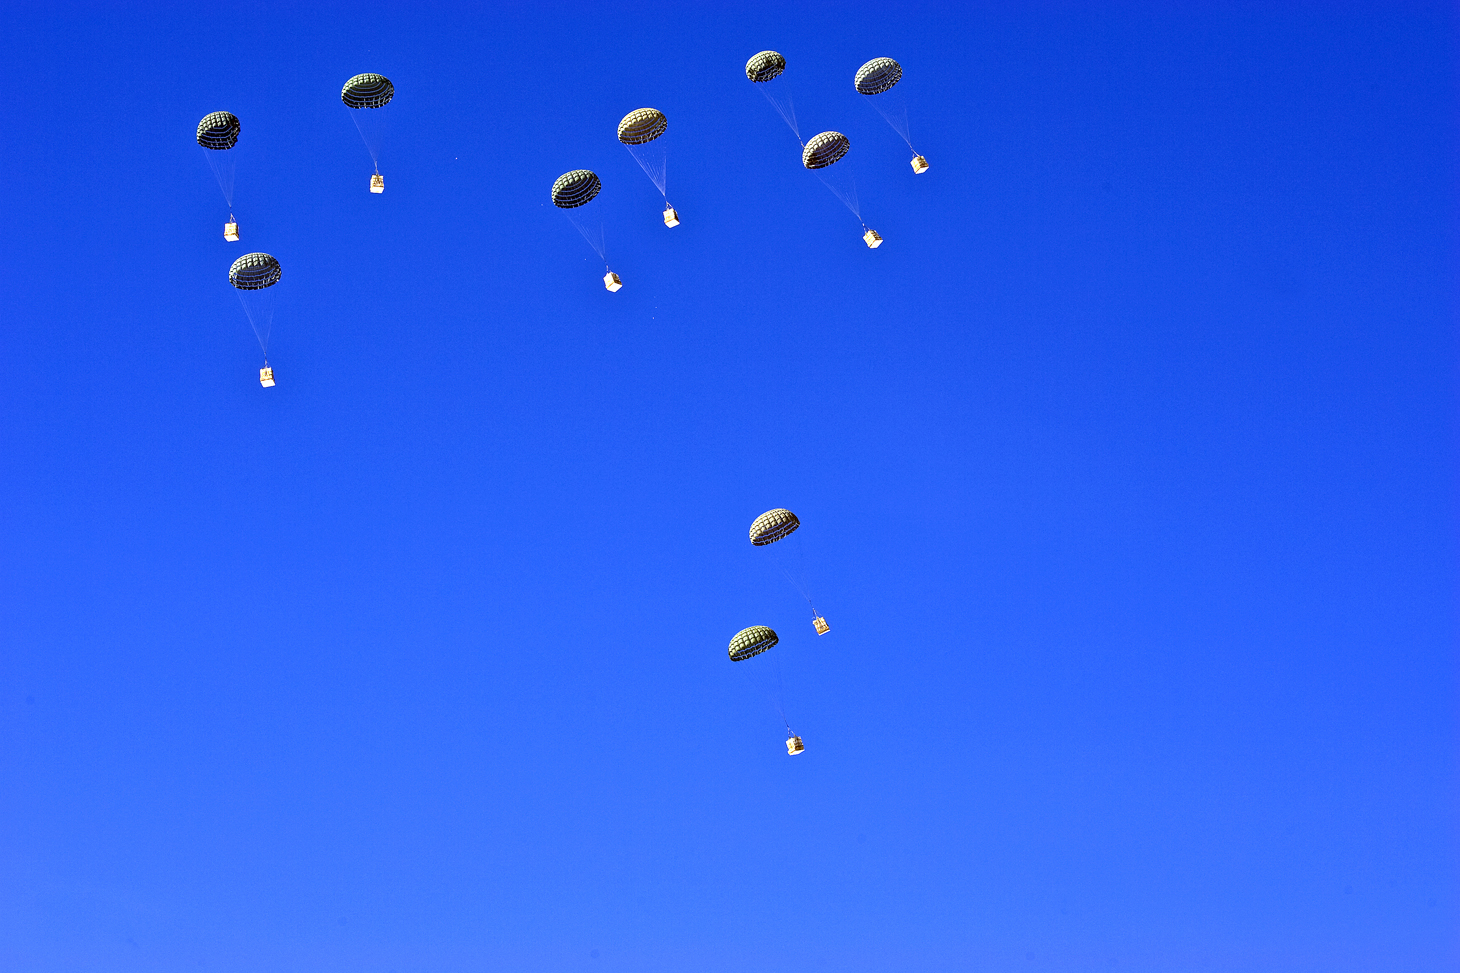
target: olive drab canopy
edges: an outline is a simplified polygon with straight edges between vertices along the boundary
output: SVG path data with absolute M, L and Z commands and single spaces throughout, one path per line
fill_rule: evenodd
M 237 290 L 261 290 L 277 283 L 281 276 L 281 266 L 274 256 L 264 253 L 250 253 L 235 261 L 229 271 L 229 281 Z
M 753 657 L 774 647 L 779 641 L 777 634 L 767 626 L 751 626 L 737 633 L 729 644 L 729 656 L 732 661 L 739 662 Z
M 876 95 L 886 92 L 899 82 L 902 76 L 902 68 L 894 59 L 882 57 L 870 60 L 857 71 L 854 81 L 857 91 L 864 95 Z
M 750 528 L 749 534 L 752 545 L 761 546 L 773 543 L 786 537 L 800 526 L 799 518 L 792 512 L 782 507 L 765 512 L 755 519 Z
M 803 150 L 803 163 L 806 168 L 814 170 L 828 167 L 842 159 L 847 153 L 850 146 L 849 139 L 841 133 L 829 131 L 815 136 L 807 142 Z
M 626 145 L 640 145 L 648 143 L 662 136 L 667 128 L 667 119 L 663 113 L 651 108 L 641 108 L 631 112 L 622 119 L 617 130 L 619 140 Z
M 585 169 L 571 171 L 559 177 L 553 184 L 551 195 L 553 205 L 563 209 L 573 209 L 587 204 L 597 196 L 601 188 L 600 178 L 594 172 Z
M 341 98 L 345 105 L 353 109 L 372 109 L 384 107 L 393 99 L 394 91 L 393 84 L 382 75 L 370 73 L 355 75 L 346 82 L 342 90 Z
M 208 150 L 228 150 L 236 145 L 240 132 L 240 124 L 238 118 L 230 112 L 218 111 L 206 115 L 198 125 L 196 138 L 199 145 Z
M 782 74 L 786 67 L 786 59 L 776 51 L 762 51 L 750 58 L 746 65 L 746 76 L 750 81 L 758 83 L 768 82 Z

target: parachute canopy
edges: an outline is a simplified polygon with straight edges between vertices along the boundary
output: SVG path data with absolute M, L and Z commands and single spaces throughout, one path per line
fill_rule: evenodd
M 778 644 L 778 635 L 767 626 L 751 626 L 737 633 L 729 644 L 729 656 L 732 661 L 743 661 L 768 650 Z
M 803 152 L 803 164 L 808 169 L 820 169 L 828 167 L 842 159 L 848 152 L 850 145 L 849 139 L 841 133 L 829 131 L 815 136 L 806 143 Z
M 597 196 L 601 188 L 600 178 L 593 171 L 584 169 L 571 171 L 559 177 L 553 184 L 551 195 L 553 205 L 565 209 L 573 209 L 587 204 Z
M 750 528 L 749 537 L 754 546 L 764 546 L 784 538 L 801 526 L 799 520 L 793 512 L 783 508 L 778 508 L 766 512 L 755 519 Z
M 894 59 L 882 57 L 870 60 L 857 71 L 854 81 L 857 91 L 864 95 L 876 95 L 886 92 L 899 82 L 902 76 L 902 68 Z
M 354 109 L 372 109 L 384 107 L 393 99 L 394 91 L 393 84 L 382 75 L 370 73 L 355 75 L 345 83 L 341 95 L 342 100 L 347 107 Z
M 261 290 L 277 283 L 281 276 L 281 266 L 274 256 L 264 253 L 251 253 L 241 257 L 232 264 L 229 273 L 229 281 L 237 290 Z
M 641 145 L 652 141 L 663 135 L 667 128 L 667 118 L 663 113 L 651 108 L 643 108 L 632 111 L 620 121 L 617 132 L 619 140 L 626 145 Z
M 786 69 L 786 59 L 776 51 L 762 51 L 750 58 L 746 65 L 746 75 L 749 80 L 756 83 L 768 82 L 779 76 Z
M 236 145 L 240 131 L 240 123 L 237 117 L 230 112 L 218 111 L 207 115 L 199 122 L 196 139 L 199 145 L 208 150 L 228 150 Z

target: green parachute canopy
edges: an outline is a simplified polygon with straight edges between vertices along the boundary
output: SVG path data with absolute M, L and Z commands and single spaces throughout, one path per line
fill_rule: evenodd
M 240 132 L 240 123 L 237 117 L 230 112 L 219 111 L 205 115 L 198 125 L 196 138 L 199 145 L 208 150 L 228 150 L 236 145 Z
M 585 205 L 594 199 L 602 189 L 599 177 L 593 171 L 584 169 L 571 171 L 562 175 L 554 182 L 551 193 L 552 203 L 559 208 L 572 209 Z
M 281 266 L 274 256 L 264 253 L 253 253 L 242 256 L 234 262 L 229 271 L 229 281 L 236 289 L 249 291 L 266 289 L 277 283 L 281 276 Z
M 779 641 L 777 634 L 767 626 L 751 626 L 737 633 L 729 644 L 729 656 L 732 661 L 739 662 L 753 657 L 774 647 Z
M 651 108 L 641 108 L 631 112 L 623 118 L 619 124 L 617 132 L 619 140 L 626 145 L 641 145 L 652 141 L 663 135 L 667 128 L 667 118 L 662 112 Z
M 792 512 L 782 507 L 765 512 L 755 519 L 750 528 L 749 537 L 754 546 L 764 546 L 784 538 L 801 526 L 798 517 Z
M 786 69 L 786 59 L 776 51 L 763 51 L 756 54 L 748 60 L 745 69 L 747 78 L 751 81 L 757 83 L 769 82 L 780 75 Z
M 820 169 L 828 167 L 842 159 L 848 152 L 850 145 L 849 139 L 839 132 L 829 131 L 816 135 L 806 143 L 803 152 L 803 164 L 808 169 Z
M 857 71 L 854 82 L 857 91 L 864 95 L 876 95 L 886 92 L 899 82 L 902 76 L 902 68 L 894 59 L 882 57 L 870 60 Z
M 342 90 L 341 98 L 345 105 L 353 109 L 372 109 L 384 107 L 393 99 L 394 91 L 393 84 L 382 75 L 370 73 L 355 75 L 346 82 Z

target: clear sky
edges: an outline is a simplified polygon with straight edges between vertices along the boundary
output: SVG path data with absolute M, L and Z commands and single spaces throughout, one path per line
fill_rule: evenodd
M 1455 18 L 1448 5 L 917 5 L 399 7 L 295 3 L 112 10 L 17 4 L 0 13 L 0 336 L 0 503 L 9 555 L 0 568 L 0 971 L 234 973 L 1193 971 L 1436 973 L 1460 968 L 1457 880 Z M 847 133 L 866 220 L 887 242 L 869 251 L 856 220 L 800 163 L 796 140 L 742 74 L 748 56 L 779 49 L 805 130 Z M 745 537 L 754 516 L 779 505 L 799 513 L 827 637 Z M 725 657 L 730 636 L 752 623 L 778 629 L 788 715 L 809 749 L 788 758 L 778 717 Z M 256 382 L 261 356 L 225 274 L 235 257 L 259 249 L 282 261 L 269 390 Z M 554 178 L 577 167 L 600 173 L 609 257 L 626 287 L 606 293 L 601 262 L 547 197 Z M 395 81 L 379 197 L 367 192 L 371 161 L 338 95 L 345 79 L 368 70 Z M 647 105 L 667 113 L 668 189 L 684 224 L 665 229 L 658 192 L 613 135 L 620 116 Z M 850 83 L 862 62 L 897 57 L 926 174 Z M 199 117 L 221 108 L 238 114 L 237 244 L 220 237 L 227 211 L 193 133 Z

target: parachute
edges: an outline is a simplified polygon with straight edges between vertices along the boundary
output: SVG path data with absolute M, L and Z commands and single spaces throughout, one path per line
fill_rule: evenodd
M 746 674 L 750 681 L 768 696 L 780 715 L 788 733 L 787 746 L 788 754 L 795 755 L 805 751 L 800 737 L 791 730 L 781 702 L 781 678 L 779 664 L 774 658 L 770 661 L 751 662 L 750 666 L 737 666 L 738 670 Z M 743 663 L 763 655 L 779 643 L 779 636 L 770 628 L 763 625 L 754 625 L 741 630 L 729 642 L 729 657 L 732 662 Z
M 729 644 L 729 656 L 732 662 L 740 662 L 754 657 L 776 646 L 779 642 L 779 638 L 773 630 L 766 626 L 756 625 L 742 630 L 733 637 Z
M 764 546 L 780 540 L 790 535 L 801 525 L 799 519 L 792 511 L 782 508 L 778 508 L 766 512 L 755 519 L 751 526 L 749 534 L 753 546 Z
M 653 182 L 665 200 L 664 219 L 666 227 L 678 226 L 680 221 L 677 212 L 668 201 L 666 192 L 667 162 L 664 145 L 659 140 L 667 129 L 667 118 L 662 112 L 652 108 L 641 108 L 628 113 L 618 124 L 617 136 Z
M 824 169 L 841 160 L 850 149 L 849 139 L 843 134 L 836 132 L 824 132 L 812 138 L 803 148 L 802 158 L 804 167 L 811 170 Z
M 784 71 L 787 63 L 784 56 L 774 51 L 762 51 L 751 57 L 747 62 L 745 71 L 748 79 L 755 83 L 766 83 L 780 76 Z
M 378 170 L 379 152 L 385 129 L 385 118 L 381 110 L 391 103 L 395 93 L 393 83 L 380 74 L 364 73 L 350 78 L 341 89 L 341 101 L 351 110 L 350 114 L 371 156 L 375 170 L 370 183 L 370 192 L 378 194 L 383 192 L 383 177 Z
M 805 545 L 800 541 L 781 543 L 800 528 L 801 523 L 796 514 L 786 508 L 777 508 L 764 512 L 752 522 L 748 536 L 754 547 L 771 547 L 771 556 L 780 571 L 803 596 L 811 610 L 813 626 L 819 635 L 829 632 L 829 624 L 815 609 L 806 580 Z
M 587 241 L 605 262 L 606 272 L 604 279 L 605 289 L 616 293 L 622 286 L 622 279 L 609 268 L 606 258 L 606 245 L 601 207 L 596 202 L 601 190 L 601 179 L 591 170 L 581 169 L 564 173 L 552 184 L 551 197 L 554 206 L 562 210 Z
M 561 209 L 572 209 L 584 206 L 596 198 L 601 190 L 601 181 L 595 172 L 588 170 L 574 170 L 561 176 L 554 182 L 551 193 L 552 203 Z
M 768 50 L 757 53 L 748 60 L 745 67 L 745 73 L 748 80 L 753 82 L 790 128 L 800 143 L 801 138 L 790 91 L 782 77 L 787 65 L 786 59 L 780 53 Z
M 274 312 L 274 293 L 272 289 L 281 279 L 282 269 L 278 259 L 267 253 L 251 253 L 237 259 L 229 269 L 229 282 L 235 289 L 265 356 L 264 365 L 260 372 L 260 383 L 265 387 L 273 387 L 275 383 L 272 368 L 268 365 L 267 350 Z
M 233 206 L 236 165 L 233 150 L 237 144 L 241 128 L 237 117 L 228 111 L 217 111 L 204 116 L 197 126 L 196 141 L 201 147 L 229 207 L 229 217 L 224 227 L 224 239 L 236 242 L 239 238 L 237 221 L 233 213 Z
M 803 147 L 802 160 L 804 168 L 815 172 L 822 181 L 858 219 L 864 230 L 863 238 L 869 248 L 881 246 L 882 238 L 876 231 L 868 227 L 861 214 L 854 173 L 845 161 L 850 149 L 849 139 L 840 132 L 828 131 L 812 137 Z
M 907 105 L 902 89 L 894 90 L 903 77 L 903 69 L 898 62 L 890 58 L 880 57 L 866 62 L 857 72 L 854 78 L 854 87 L 899 135 L 914 155 L 911 165 L 915 174 L 925 173 L 929 168 L 928 161 L 913 148 L 910 138 Z

